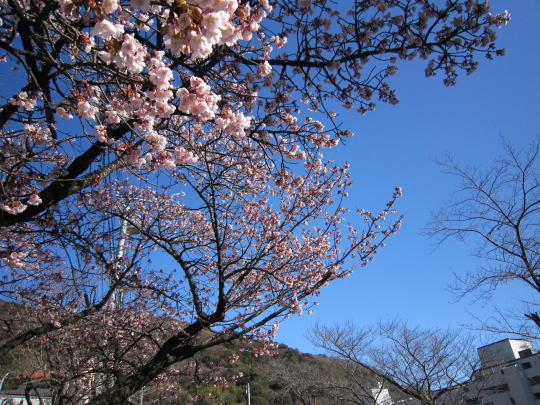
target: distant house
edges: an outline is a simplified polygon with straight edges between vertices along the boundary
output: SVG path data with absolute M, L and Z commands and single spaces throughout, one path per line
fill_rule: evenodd
M 447 405 L 540 405 L 540 354 L 534 349 L 529 341 L 520 339 L 505 339 L 476 349 L 480 359 L 481 367 L 470 381 L 448 390 L 440 399 L 440 404 Z M 410 399 L 399 401 L 399 405 L 420 405 L 419 401 L 415 399 Z
M 25 386 L 21 384 L 17 389 L 13 390 L 0 391 L 0 405 L 28 405 L 25 394 Z M 50 395 L 50 391 L 46 389 L 39 388 L 32 391 L 32 395 L 31 393 L 30 398 L 31 405 L 52 405 L 52 399 Z
M 382 384 L 378 384 L 378 386 L 377 387 L 372 389 L 371 392 L 372 397 L 375 402 L 375 405 L 392 405 L 393 403 L 388 389 L 384 388 Z

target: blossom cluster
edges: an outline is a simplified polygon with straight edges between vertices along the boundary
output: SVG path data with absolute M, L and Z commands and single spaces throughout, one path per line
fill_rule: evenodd
M 232 136 L 236 138 L 243 138 L 246 134 L 246 129 L 250 128 L 251 122 L 252 117 L 247 117 L 240 112 L 233 112 L 229 110 L 221 111 L 220 117 L 216 120 L 216 124 L 217 128 L 221 129 L 227 134 Z
M 166 9 L 161 18 L 166 24 L 164 35 L 166 46 L 174 52 L 191 55 L 193 59 L 205 58 L 209 56 L 214 46 L 221 45 L 231 46 L 241 39 L 250 39 L 253 33 L 259 31 L 259 24 L 271 8 L 267 1 L 261 1 L 262 8 L 253 14 L 248 4 L 239 5 L 237 0 L 197 0 L 190 3 L 182 1 L 177 9 Z M 240 23 L 235 23 L 236 16 L 240 16 Z
M 30 96 L 27 92 L 23 91 L 22 91 L 18 93 L 16 97 L 10 99 L 9 102 L 14 105 L 19 106 L 23 108 L 27 111 L 30 111 L 34 109 L 37 103 L 37 97 Z

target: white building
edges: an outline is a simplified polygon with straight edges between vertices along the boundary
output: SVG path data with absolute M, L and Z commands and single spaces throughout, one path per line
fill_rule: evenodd
M 478 354 L 480 359 L 481 367 L 475 374 L 473 379 L 453 389 L 448 390 L 437 403 L 443 405 L 540 405 L 540 354 L 534 349 L 529 341 L 518 339 L 506 339 L 478 348 Z M 401 405 L 420 405 L 416 398 L 397 402 Z
M 376 388 L 371 389 L 371 396 L 374 401 L 375 405 L 392 405 L 393 403 L 388 389 L 384 388 L 383 384 L 379 383 Z
M 530 342 L 526 340 L 518 339 L 506 339 L 481 347 L 477 349 L 480 360 L 483 368 L 486 368 L 513 361 L 517 359 L 530 356 L 535 352 Z
M 529 341 L 517 339 L 506 339 L 479 348 L 478 352 L 482 366 L 477 377 L 479 381 L 484 381 L 485 386 L 481 388 L 481 401 L 477 404 L 488 405 L 508 405 L 512 404 L 525 405 L 540 404 L 540 354 L 536 353 Z

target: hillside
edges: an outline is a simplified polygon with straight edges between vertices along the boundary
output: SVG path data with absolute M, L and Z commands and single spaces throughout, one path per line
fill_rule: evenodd
M 342 361 L 328 357 L 302 353 L 285 345 L 278 345 L 275 356 L 262 356 L 256 357 L 239 343 L 233 343 L 211 349 L 196 358 L 198 373 L 193 376 L 179 376 L 176 380 L 177 384 L 175 394 L 158 392 L 156 387 L 147 387 L 143 393 L 143 404 L 191 404 L 190 398 L 198 398 L 191 403 L 200 405 L 237 405 L 246 403 L 245 391 L 248 383 L 250 388 L 252 405 L 289 405 L 306 404 L 328 405 L 340 403 L 346 398 L 365 395 L 374 384 L 373 379 L 363 373 L 351 372 L 351 367 Z M 35 380 L 36 376 L 43 376 L 43 373 L 37 373 L 31 359 L 17 353 L 9 359 L 4 359 L 0 365 L 0 375 L 9 374 L 4 383 L 3 390 L 12 390 L 23 384 Z M 237 354 L 238 358 L 234 364 L 230 364 L 228 360 Z M 132 403 L 141 403 L 138 396 Z
M 200 394 L 200 399 L 194 403 L 201 405 L 238 405 L 246 403 L 245 391 L 248 384 L 251 392 L 251 405 L 333 405 L 342 403 L 373 404 L 371 389 L 377 386 L 375 379 L 362 370 L 344 361 L 321 355 L 306 354 L 282 344 L 278 345 L 273 356 L 254 356 L 243 344 L 237 342 L 210 349 L 197 358 L 198 366 L 202 372 L 216 373 L 232 382 L 225 384 L 210 384 L 196 377 L 194 382 L 185 381 L 184 386 L 190 394 Z M 232 365 L 226 360 L 236 355 L 238 359 Z M 392 397 L 397 399 L 400 395 L 392 391 Z
M 373 377 L 344 361 L 320 355 L 305 354 L 281 344 L 277 345 L 273 356 L 255 356 L 257 347 L 243 342 L 233 342 L 206 350 L 191 360 L 181 364 L 165 379 L 151 384 L 132 398 L 132 403 L 157 404 L 183 404 L 216 405 L 220 404 L 235 405 L 246 403 L 245 389 L 249 383 L 252 405 L 290 405 L 305 404 L 330 405 L 356 399 L 356 403 L 361 404 L 362 399 L 371 394 L 371 389 L 377 386 Z M 73 392 L 79 388 L 71 384 L 54 387 L 54 378 L 65 376 L 66 370 L 58 367 L 58 358 L 68 355 L 73 348 L 53 346 L 45 349 L 30 344 L 10 353 L 9 357 L 0 359 L 0 378 L 9 373 L 4 382 L 3 390 L 12 390 L 25 384 Z M 0 301 L 1 340 L 33 324 L 39 323 L 39 316 L 33 311 Z M 95 371 L 93 380 L 96 387 L 107 382 Z

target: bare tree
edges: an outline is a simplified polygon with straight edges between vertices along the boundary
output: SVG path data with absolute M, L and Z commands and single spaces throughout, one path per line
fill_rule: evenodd
M 323 356 L 313 356 L 307 362 L 304 357 L 278 358 L 270 359 L 267 363 L 268 368 L 267 372 L 286 394 L 288 398 L 299 404 L 308 405 L 315 403 L 322 405 L 344 404 L 365 405 L 386 405 L 390 403 L 381 401 L 384 395 L 386 385 L 378 378 L 364 368 L 350 361 Z
M 345 377 L 340 380 L 332 382 L 332 386 L 330 392 L 335 400 L 339 403 L 361 405 L 389 405 L 393 403 L 389 393 L 389 384 L 385 381 L 372 373 L 364 367 L 356 363 L 349 361 L 342 361 L 340 364 Z
M 447 173 L 461 179 L 461 185 L 446 208 L 442 209 L 434 215 L 434 219 L 429 228 L 429 233 L 439 238 L 441 243 L 450 238 L 471 242 L 475 247 L 474 254 L 486 261 L 484 265 L 458 278 L 455 290 L 460 297 L 476 292 L 481 293 L 483 297 L 489 297 L 502 284 L 517 281 L 540 293 L 540 241 L 539 237 L 540 203 L 539 155 L 540 151 L 540 139 L 537 138 L 524 150 L 517 150 L 508 143 L 504 143 L 504 155 L 498 158 L 490 168 L 462 167 L 449 158 L 443 163 Z M 533 302 L 524 315 L 535 323 L 534 332 L 521 329 L 521 333 L 533 337 L 540 324 L 540 317 L 537 311 L 537 304 Z M 517 332 L 506 319 L 507 325 L 501 327 L 498 331 Z
M 342 326 L 317 326 L 309 332 L 311 342 L 331 354 L 355 364 L 360 368 L 378 378 L 386 387 L 413 399 L 423 405 L 433 405 L 451 403 L 456 404 L 475 395 L 468 390 L 459 390 L 455 389 L 471 379 L 477 368 L 477 360 L 469 339 L 455 331 L 427 330 L 412 328 L 401 322 L 380 323 L 377 327 L 358 328 L 350 324 Z
M 329 375 L 324 372 L 323 363 L 316 360 L 311 362 L 303 361 L 295 357 L 292 361 L 287 361 L 285 368 L 283 360 L 273 359 L 269 361 L 269 373 L 291 400 L 298 404 L 311 405 L 313 398 L 323 399 L 322 403 L 330 403 L 325 401 L 330 391 L 328 383 Z

